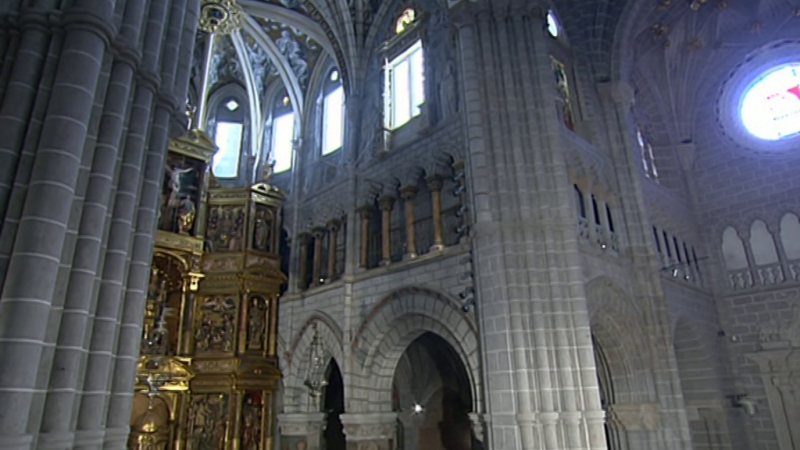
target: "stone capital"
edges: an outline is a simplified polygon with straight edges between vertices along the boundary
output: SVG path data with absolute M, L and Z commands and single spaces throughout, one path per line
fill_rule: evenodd
M 278 414 L 278 425 L 280 430 L 280 434 L 284 436 L 306 436 L 314 434 L 321 433 L 326 421 L 326 413 L 307 413 L 305 414 Z
M 413 200 L 416 196 L 419 191 L 418 187 L 414 185 L 409 185 L 403 187 L 399 190 L 401 198 L 406 201 Z
M 397 413 L 372 413 L 370 414 L 345 414 L 341 415 L 341 420 L 344 427 L 344 431 L 348 441 L 365 441 L 394 439 L 396 426 Z
M 329 221 L 326 225 L 328 231 L 332 233 L 334 233 L 338 232 L 341 226 L 341 222 L 338 220 L 334 219 L 334 220 Z
M 622 427 L 628 431 L 643 431 L 641 430 L 653 431 L 658 430 L 660 426 L 661 417 L 661 409 L 659 404 L 653 403 L 645 403 L 643 404 L 618 404 L 612 405 L 609 409 L 609 419 L 619 423 Z
M 323 238 L 325 235 L 326 229 L 323 227 L 317 227 L 312 230 L 312 234 L 314 238 L 319 239 Z
M 365 205 L 356 209 L 356 211 L 361 217 L 363 219 L 370 220 L 373 214 L 373 207 L 370 205 Z
M 430 191 L 435 192 L 441 191 L 443 187 L 443 179 L 440 175 L 434 174 L 426 177 L 427 186 Z
M 379 208 L 383 211 L 391 211 L 393 208 L 396 199 L 394 197 L 390 196 L 386 195 L 388 196 L 384 196 L 379 199 Z

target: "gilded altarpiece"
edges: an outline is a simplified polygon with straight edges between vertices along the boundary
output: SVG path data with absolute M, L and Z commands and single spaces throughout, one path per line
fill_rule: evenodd
M 132 415 L 129 448 L 141 450 L 217 450 L 228 449 L 267 450 L 273 447 L 273 398 L 280 376 L 277 359 L 278 295 L 286 277 L 281 271 L 278 250 L 281 210 L 286 197 L 280 190 L 265 183 L 242 189 L 221 188 L 208 170 L 216 147 L 204 133 L 193 131 L 171 143 L 165 169 L 157 236 L 144 322 L 135 407 Z

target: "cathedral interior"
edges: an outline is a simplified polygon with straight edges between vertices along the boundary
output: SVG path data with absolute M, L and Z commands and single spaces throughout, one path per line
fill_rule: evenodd
M 0 408 L 0 450 L 800 450 L 800 75 L 800 0 L 4 0 L 0 2 Z

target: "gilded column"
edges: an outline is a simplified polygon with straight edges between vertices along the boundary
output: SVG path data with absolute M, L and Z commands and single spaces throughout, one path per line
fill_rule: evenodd
M 325 229 L 321 228 L 317 228 L 312 231 L 314 240 L 313 262 L 312 269 L 312 286 L 318 286 L 321 282 L 322 254 L 322 249 L 323 239 L 325 235 Z
M 441 193 L 443 186 L 443 181 L 441 177 L 437 175 L 431 175 L 426 179 L 429 190 L 431 194 L 433 223 L 434 227 L 434 243 L 430 251 L 439 251 L 445 249 L 444 241 L 442 207 L 442 200 Z
M 0 303 L 0 316 L 8 318 L 0 328 L 0 339 L 3 343 L 3 350 L 0 354 L 0 366 L 4 367 L 0 387 L 0 403 L 13 408 L 14 413 L 0 415 L 0 446 L 23 449 L 30 446 L 28 421 L 35 392 L 36 376 L 40 363 L 60 262 L 82 157 L 86 141 L 86 131 L 91 117 L 103 59 L 113 35 L 112 18 L 114 2 L 76 0 L 63 16 L 65 33 L 63 49 L 56 74 L 38 149 L 36 154 L 22 216 L 10 260 Z
M 360 246 L 360 252 L 359 267 L 364 268 L 368 268 L 369 260 L 369 249 L 370 241 L 369 243 L 370 231 L 370 223 L 372 216 L 372 208 L 369 206 L 363 206 L 356 211 L 360 216 L 361 227 Z
M 389 196 L 384 196 L 379 199 L 379 206 L 382 213 L 382 258 L 380 264 L 384 266 L 391 263 L 391 215 L 393 207 L 396 198 Z
M 327 266 L 327 279 L 331 281 L 336 278 L 336 259 L 338 240 L 338 235 L 341 225 L 337 219 L 328 223 L 329 246 Z
M 415 186 L 406 186 L 399 191 L 405 205 L 406 233 L 406 239 L 407 249 L 404 258 L 409 259 L 413 259 L 417 258 L 415 219 L 415 215 L 414 200 L 418 192 L 418 188 Z

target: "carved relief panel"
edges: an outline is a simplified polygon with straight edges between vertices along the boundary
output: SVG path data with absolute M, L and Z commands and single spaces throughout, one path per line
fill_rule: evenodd
M 209 212 L 206 238 L 209 245 L 209 251 L 214 252 L 238 252 L 243 250 L 246 228 L 245 207 L 237 205 L 218 205 L 211 208 Z
M 228 407 L 229 400 L 226 394 L 200 394 L 191 396 L 187 424 L 187 450 L 216 450 L 226 448 L 227 427 L 229 414 Z
M 238 298 L 234 296 L 213 296 L 200 299 L 198 307 L 198 319 L 195 330 L 195 350 L 197 354 L 208 353 L 232 353 L 235 348 L 237 306 Z

